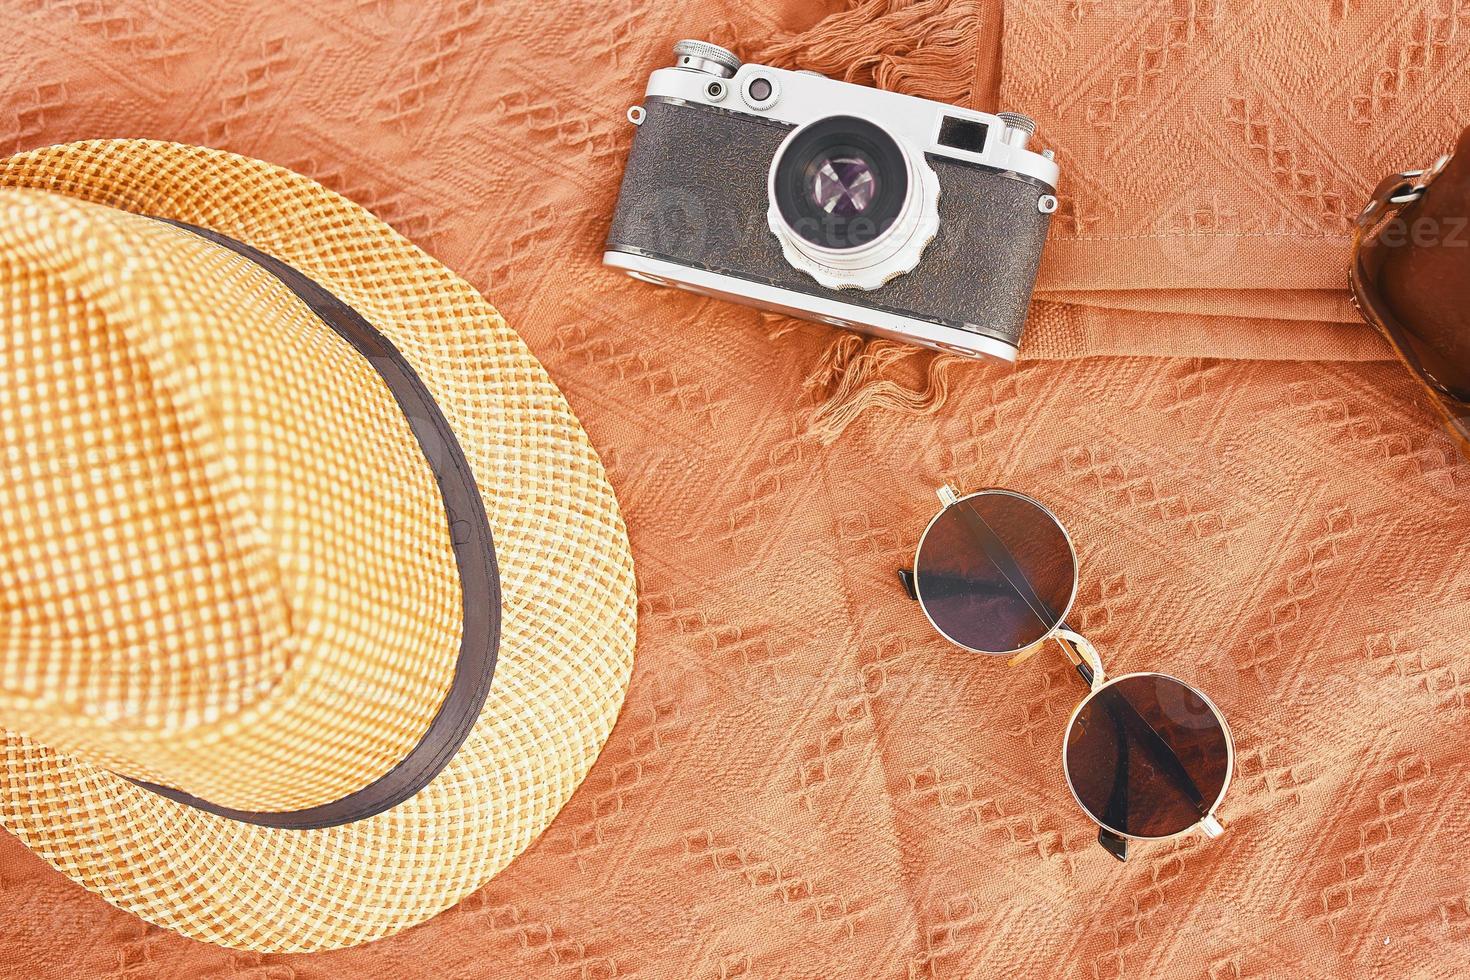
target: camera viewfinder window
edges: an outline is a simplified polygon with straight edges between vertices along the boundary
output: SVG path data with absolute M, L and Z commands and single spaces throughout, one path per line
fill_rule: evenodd
M 976 153 L 982 153 L 988 130 L 988 125 L 975 120 L 949 116 L 943 118 L 937 143 L 945 146 Z

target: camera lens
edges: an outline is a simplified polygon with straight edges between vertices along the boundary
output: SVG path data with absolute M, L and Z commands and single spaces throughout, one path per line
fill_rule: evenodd
M 813 161 L 809 168 L 815 172 L 810 184 L 810 192 L 816 205 L 825 213 L 843 218 L 851 218 L 865 212 L 875 199 L 878 184 L 874 166 L 858 152 L 848 150 L 824 154 Z
M 791 130 L 774 153 L 768 173 L 767 223 L 787 263 L 830 289 L 876 289 L 913 270 L 939 229 L 938 203 L 940 192 L 938 177 L 926 163 L 921 150 L 864 118 L 846 115 L 821 117 Z
M 833 116 L 811 123 L 793 136 L 773 163 L 772 189 L 775 203 L 784 222 L 798 237 L 825 249 L 842 250 L 858 248 L 882 236 L 902 214 L 909 189 L 908 166 L 896 141 L 877 125 L 857 117 Z

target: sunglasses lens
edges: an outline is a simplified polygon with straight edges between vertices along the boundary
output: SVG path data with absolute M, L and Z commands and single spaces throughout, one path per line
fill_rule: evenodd
M 1112 830 L 1136 837 L 1164 837 L 1187 830 L 1209 814 L 1218 801 L 1229 777 L 1228 735 L 1216 713 L 1197 691 L 1175 679 L 1151 673 L 1121 678 L 1091 695 L 1077 714 L 1067 735 L 1065 755 L 1068 778 L 1080 803 L 1093 819 Z
M 1065 532 L 1052 516 L 1033 501 L 1013 494 L 993 491 L 967 497 L 946 508 L 930 526 L 921 543 L 915 565 L 916 590 L 927 615 L 945 636 L 964 647 L 995 654 L 1010 653 L 1036 644 L 1061 622 L 1071 603 L 1076 581 L 1075 557 Z

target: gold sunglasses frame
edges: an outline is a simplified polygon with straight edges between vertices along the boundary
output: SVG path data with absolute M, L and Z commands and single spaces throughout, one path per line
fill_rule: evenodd
M 985 488 L 963 494 L 947 483 L 936 491 L 942 507 L 927 524 L 915 550 L 911 591 L 932 628 L 948 642 L 964 650 L 988 656 L 1008 656 L 1008 665 L 1016 665 L 1028 659 L 1042 648 L 1048 640 L 1054 641 L 1090 689 L 1073 710 L 1063 730 L 1061 761 L 1068 788 L 1083 814 L 1094 824 L 1114 837 L 1134 841 L 1157 841 L 1177 838 L 1198 830 L 1211 840 L 1223 834 L 1225 823 L 1215 814 L 1227 792 L 1234 773 L 1235 757 L 1233 736 L 1224 715 L 1209 697 L 1192 685 L 1172 675 L 1148 671 L 1134 672 L 1107 679 L 1100 655 L 1091 642 L 1066 626 L 1066 618 L 1073 608 L 1080 583 L 1080 563 L 1073 540 L 1064 523 L 1045 505 L 1026 494 L 1001 488 Z M 1227 751 L 1226 777 L 1218 794 L 1198 821 L 1174 833 L 1160 836 L 1142 836 L 1121 831 L 1100 819 L 1082 802 L 1073 782 L 1065 752 L 1075 723 L 1082 710 L 1103 690 L 1123 680 L 1145 676 L 1160 677 L 1178 684 L 1194 694 L 1209 708 L 1224 734 Z M 1073 583 L 1065 608 L 1054 625 L 1036 640 L 1014 650 L 990 651 L 970 646 L 953 638 L 937 623 L 924 603 L 917 573 L 918 561 L 929 533 L 941 517 L 953 506 L 978 497 L 1002 495 L 1021 500 L 1037 508 L 1057 526 L 1068 546 L 1072 561 Z M 1108 847 L 1122 861 L 1127 857 Z

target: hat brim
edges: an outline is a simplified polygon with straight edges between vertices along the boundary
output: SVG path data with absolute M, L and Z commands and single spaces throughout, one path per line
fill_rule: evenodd
M 477 291 L 364 209 L 300 174 L 223 151 L 155 141 L 109 139 L 42 148 L 0 160 L 0 186 L 32 188 L 212 229 L 283 260 L 343 299 L 397 346 L 427 386 L 457 434 L 482 494 L 494 536 L 503 599 L 498 667 L 485 707 L 463 747 L 431 784 L 400 806 L 363 821 L 319 830 L 279 830 L 236 822 L 166 799 L 123 778 L 7 732 L 0 767 L 0 822 L 57 869 L 122 909 L 199 940 L 255 951 L 304 952 L 362 944 L 428 919 L 479 888 L 540 835 L 585 776 L 613 727 L 630 678 L 636 629 L 635 588 L 627 535 L 602 466 L 566 401 L 523 342 Z

